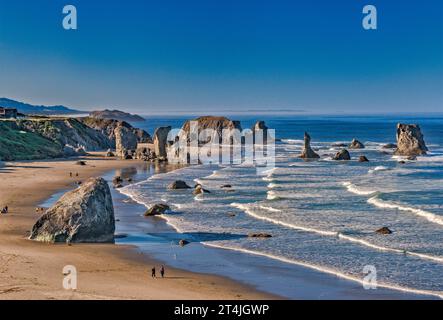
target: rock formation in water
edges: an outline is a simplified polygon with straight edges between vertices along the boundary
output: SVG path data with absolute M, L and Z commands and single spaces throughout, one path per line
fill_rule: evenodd
M 154 151 L 157 158 L 157 159 L 162 160 L 166 160 L 167 158 L 167 153 L 168 135 L 171 130 L 171 126 L 166 126 L 168 127 L 160 127 L 155 130 L 154 137 Z
M 368 158 L 366 156 L 362 155 L 363 156 L 360 156 L 358 161 L 361 162 L 369 162 Z
M 164 204 L 156 204 L 150 208 L 145 212 L 144 216 L 152 216 L 164 214 L 165 212 L 170 210 L 170 208 L 168 205 Z
M 358 140 L 354 138 L 350 144 L 349 147 L 351 149 L 361 149 L 365 148 L 364 144 L 359 141 Z
M 397 145 L 392 143 L 388 143 L 388 144 L 382 146 L 383 149 L 396 149 L 397 147 Z
M 181 180 L 176 180 L 178 181 L 175 181 L 168 186 L 168 189 L 174 190 L 175 189 L 188 189 L 192 188 L 190 186 L 186 184 L 187 183 Z
M 306 132 L 305 131 L 304 138 L 304 147 L 302 152 L 300 156 L 300 158 L 309 159 L 316 159 L 320 158 L 320 156 L 312 150 L 311 146 L 310 145 L 311 139 L 310 135 Z
M 211 193 L 210 191 L 203 188 L 202 185 L 198 184 L 194 187 L 194 189 L 193 194 L 196 195 L 207 193 Z
M 333 158 L 333 160 L 351 160 L 350 154 L 349 153 L 346 149 L 343 149 L 336 153 L 336 154 Z
M 415 124 L 400 124 L 400 122 L 397 126 L 397 148 L 394 153 L 395 155 L 410 156 L 425 155 L 428 150 L 425 144 L 422 132 L 421 131 L 419 125 Z
M 102 178 L 90 178 L 78 188 L 65 194 L 37 221 L 33 227 L 29 239 L 44 242 L 110 243 L 114 242 L 115 220 L 112 199 L 109 187 L 106 181 Z
M 383 227 L 381 228 L 377 230 L 376 229 L 376 233 L 385 235 L 392 234 L 392 231 L 387 227 Z
M 114 130 L 116 142 L 116 152 L 117 156 L 123 159 L 133 159 L 134 153 L 137 148 L 138 141 L 136 136 L 131 130 L 124 126 L 120 125 Z
M 268 133 L 269 128 L 266 126 L 265 121 L 257 121 L 252 128 L 253 139 L 253 143 L 256 144 L 262 144 L 266 145 L 271 138 Z

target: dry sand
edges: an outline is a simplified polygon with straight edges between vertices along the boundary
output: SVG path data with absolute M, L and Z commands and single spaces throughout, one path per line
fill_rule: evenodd
M 71 246 L 64 244 L 45 244 L 26 240 L 31 228 L 39 216 L 35 211 L 37 205 L 58 191 L 72 188 L 76 181 L 82 181 L 89 177 L 102 175 L 109 170 L 133 166 L 135 161 L 123 161 L 94 155 L 86 158 L 87 166 L 75 165 L 76 160 L 28 161 L 7 163 L 6 167 L 0 168 L 0 206 L 9 205 L 9 214 L 0 216 L 0 299 L 267 299 L 276 297 L 257 291 L 252 288 L 221 277 L 189 272 L 166 267 L 168 276 L 164 279 L 151 279 L 150 270 L 152 266 L 162 264 L 138 253 L 133 248 L 108 244 L 93 245 L 85 244 L 75 244 Z M 62 268 L 67 265 L 75 265 L 78 273 L 78 287 L 76 291 L 66 291 L 62 285 L 63 277 Z M 69 172 L 74 172 L 74 177 L 70 179 Z M 79 178 L 75 177 L 75 172 L 79 172 Z

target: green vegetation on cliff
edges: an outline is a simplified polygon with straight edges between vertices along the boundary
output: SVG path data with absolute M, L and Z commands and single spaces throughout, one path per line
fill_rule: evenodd
M 35 133 L 21 130 L 15 121 L 0 121 L 0 160 L 8 161 L 17 160 L 29 160 L 60 157 L 63 156 L 62 150 L 62 146 L 57 142 L 47 139 L 40 135 Z

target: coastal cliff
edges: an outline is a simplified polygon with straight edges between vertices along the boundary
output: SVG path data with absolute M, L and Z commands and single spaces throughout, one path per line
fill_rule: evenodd
M 149 134 L 143 130 L 135 128 L 126 122 L 115 120 L 87 118 L 32 117 L 23 119 L 13 119 L 4 121 L 0 121 L 0 160 L 8 161 L 19 160 L 28 160 L 54 158 L 81 155 L 86 151 L 96 151 L 112 149 L 116 147 L 116 138 L 115 133 L 117 128 L 124 128 L 132 138 L 138 142 L 151 142 L 152 140 Z

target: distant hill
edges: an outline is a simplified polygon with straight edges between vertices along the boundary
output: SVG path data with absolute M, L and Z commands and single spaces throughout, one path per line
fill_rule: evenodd
M 81 114 L 86 112 L 69 108 L 61 105 L 51 106 L 37 105 L 33 105 L 21 102 L 6 98 L 0 98 L 0 107 L 13 108 L 17 109 L 21 113 L 27 114 L 44 115 L 58 115 L 77 114 Z
M 134 122 L 145 121 L 145 119 L 138 115 L 132 114 L 117 110 L 111 110 L 105 109 L 107 110 L 98 111 L 94 111 L 90 113 L 90 117 L 101 119 L 111 119 L 129 122 Z

